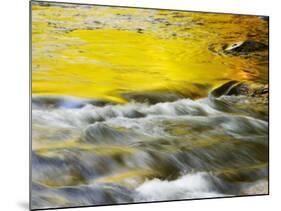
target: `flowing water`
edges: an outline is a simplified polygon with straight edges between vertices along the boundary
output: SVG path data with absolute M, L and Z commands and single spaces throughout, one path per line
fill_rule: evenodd
M 264 17 L 157 10 L 66 4 L 32 3 L 32 203 L 32 208 L 42 208 L 110 204 L 200 198 L 218 197 L 238 195 L 267 194 L 268 173 L 268 103 L 258 94 L 231 94 L 230 86 L 242 82 L 254 87 L 264 87 L 268 80 L 268 22 Z M 248 47 L 238 51 L 235 47 L 248 40 Z

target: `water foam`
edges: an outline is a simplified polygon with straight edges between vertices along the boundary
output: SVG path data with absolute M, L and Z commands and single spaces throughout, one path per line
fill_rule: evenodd
M 142 118 L 148 116 L 205 116 L 213 114 L 220 113 L 208 106 L 205 101 L 193 101 L 189 99 L 183 99 L 173 102 L 159 103 L 154 105 L 150 105 L 143 103 L 130 103 L 123 105 L 107 105 L 102 107 L 94 106 L 89 104 L 80 109 L 68 109 L 58 108 L 43 110 L 39 109 L 35 109 L 32 111 L 33 117 L 33 123 L 44 124 L 49 126 L 68 127 L 84 127 L 85 125 L 99 121 L 104 121 L 112 119 L 119 117 L 132 118 Z
M 143 184 L 136 188 L 137 194 L 135 201 L 154 201 L 169 200 L 184 199 L 201 198 L 216 197 L 225 196 L 225 195 L 216 191 L 210 179 L 210 175 L 204 172 L 199 172 L 197 173 L 193 173 L 185 175 L 175 180 L 171 181 L 156 179 L 149 180 L 143 183 Z

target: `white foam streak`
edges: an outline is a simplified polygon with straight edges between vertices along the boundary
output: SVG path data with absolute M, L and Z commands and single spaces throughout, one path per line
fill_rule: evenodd
M 218 193 L 212 189 L 212 185 L 208 179 L 208 174 L 203 172 L 188 174 L 177 179 L 178 180 L 169 181 L 156 179 L 150 180 L 145 182 L 136 189 L 138 195 L 136 201 L 156 201 L 165 200 L 182 199 L 199 198 L 216 197 L 223 196 L 222 194 Z
M 157 116 L 165 116 L 169 117 L 180 116 L 203 116 L 221 113 L 209 107 L 204 101 L 193 101 L 188 99 L 184 99 L 173 102 L 159 103 L 155 105 L 151 105 L 138 103 L 129 103 L 125 105 L 107 105 L 103 107 L 100 107 L 89 105 L 79 109 L 68 109 L 60 108 L 44 110 L 37 109 L 32 111 L 33 123 L 37 124 L 36 123 L 47 126 L 62 127 L 84 127 L 90 123 L 94 123 L 96 121 L 105 121 L 110 120 L 121 117 L 128 118 L 152 117 Z

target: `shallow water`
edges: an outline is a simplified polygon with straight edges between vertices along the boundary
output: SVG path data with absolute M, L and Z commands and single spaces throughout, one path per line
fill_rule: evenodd
M 70 5 L 52 5 L 33 3 L 32 12 L 32 208 L 41 208 L 109 204 L 150 201 L 218 197 L 224 196 L 262 194 L 267 193 L 268 164 L 268 105 L 260 96 L 250 95 L 231 95 L 224 91 L 210 92 L 217 87 L 231 80 L 243 81 L 254 86 L 263 86 L 268 81 L 268 49 L 256 49 L 249 52 L 229 53 L 226 46 L 246 40 L 251 40 L 266 45 L 268 41 L 268 22 L 260 17 L 169 11 Z

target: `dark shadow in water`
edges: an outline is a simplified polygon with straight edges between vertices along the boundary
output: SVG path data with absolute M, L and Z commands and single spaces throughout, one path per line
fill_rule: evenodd
M 25 210 L 29 210 L 29 203 L 25 201 L 22 201 L 17 203 L 19 207 L 20 207 Z

